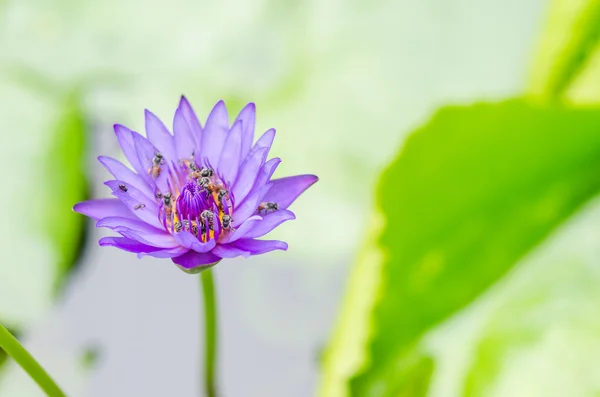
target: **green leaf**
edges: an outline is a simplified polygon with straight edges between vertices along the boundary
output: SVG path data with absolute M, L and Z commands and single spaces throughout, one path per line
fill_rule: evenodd
M 537 53 L 532 71 L 529 92 L 536 96 L 546 96 L 554 99 L 562 96 L 572 83 L 588 64 L 597 47 L 600 37 L 600 0 L 558 0 L 553 2 L 548 14 L 548 18 Z
M 515 263 L 585 202 L 600 191 L 600 112 L 539 105 L 518 100 L 494 104 L 479 104 L 469 107 L 447 107 L 438 112 L 428 124 L 410 136 L 399 156 L 384 173 L 378 186 L 377 205 L 385 226 L 378 237 L 378 250 L 382 252 L 383 263 L 372 263 L 373 272 L 382 272 L 373 313 L 356 313 L 371 327 L 363 333 L 371 337 L 366 352 L 354 367 L 363 367 L 350 383 L 350 394 L 357 396 L 402 395 L 402 363 L 407 361 L 406 351 L 420 340 L 424 334 L 469 304 L 509 270 Z M 331 378 L 329 370 L 334 367 L 330 362 L 324 369 L 324 384 Z M 365 352 L 364 348 L 345 344 L 344 348 Z M 339 386 L 341 392 L 331 396 L 344 396 L 345 386 Z M 360 284 L 360 280 L 351 280 L 351 284 Z M 355 293 L 364 293 L 356 286 Z M 364 343 L 366 338 L 354 341 Z M 340 382 L 348 381 L 338 376 Z M 421 396 L 427 391 L 421 388 Z

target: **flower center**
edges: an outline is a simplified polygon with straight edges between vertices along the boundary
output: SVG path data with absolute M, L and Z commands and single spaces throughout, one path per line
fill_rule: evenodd
M 231 231 L 233 204 L 227 185 L 222 181 L 217 172 L 208 166 L 200 167 L 192 160 L 182 160 L 177 170 L 177 178 L 172 178 L 170 186 L 174 187 L 174 192 L 157 193 L 157 199 L 161 200 L 161 213 L 164 226 L 173 233 L 179 233 L 184 230 L 189 232 L 203 242 L 218 238 L 222 235 Z

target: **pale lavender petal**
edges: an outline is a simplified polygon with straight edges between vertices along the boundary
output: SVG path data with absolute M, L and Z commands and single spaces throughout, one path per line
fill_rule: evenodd
M 173 119 L 173 126 L 175 146 L 177 155 L 177 159 L 190 159 L 196 148 L 196 144 L 192 130 L 185 117 L 181 108 L 178 108 Z
M 150 246 L 153 246 L 165 248 L 170 248 L 179 246 L 178 242 L 167 231 L 155 228 L 140 220 L 133 220 L 125 218 L 115 217 L 109 217 L 101 220 L 97 223 L 97 227 L 106 227 L 120 233 L 124 236 Z
M 171 163 L 166 161 L 160 167 L 160 171 L 157 176 L 153 175 L 150 171 L 153 166 L 153 161 L 155 156 L 159 151 L 150 141 L 138 134 L 134 134 L 133 136 L 137 155 L 141 165 L 146 171 L 141 176 L 150 186 L 153 192 L 157 189 L 161 192 L 165 192 L 169 190 L 168 184 L 167 182 Z
M 184 247 L 178 246 L 179 247 L 164 249 L 152 252 L 141 252 L 136 255 L 140 258 L 146 256 L 150 256 L 158 258 L 171 258 L 175 257 L 180 256 L 190 251 L 189 249 Z
M 173 236 L 180 245 L 199 253 L 203 253 L 207 252 L 211 250 L 215 247 L 216 243 L 214 239 L 207 242 L 202 242 L 197 239 L 194 235 L 184 229 L 183 231 L 174 233 Z
M 120 217 L 137 218 L 130 209 L 117 198 L 106 198 L 102 199 L 95 199 L 75 204 L 73 210 L 89 217 L 95 220 L 98 220 L 107 217 L 111 217 L 115 216 Z
M 263 148 L 257 151 L 249 158 L 247 160 L 240 170 L 236 181 L 231 189 L 233 196 L 237 203 L 241 203 L 251 191 L 253 187 L 259 171 L 266 160 L 267 152 L 267 148 Z
M 237 121 L 229 132 L 220 157 L 217 168 L 220 174 L 226 183 L 230 184 L 234 182 L 237 176 L 239 167 L 241 162 L 241 157 L 240 153 L 242 141 L 243 126 L 241 121 Z
M 252 215 L 257 211 L 258 206 L 263 200 L 264 196 L 270 188 L 270 184 L 268 184 L 259 189 L 256 190 L 251 194 L 248 197 L 242 204 L 234 208 L 233 217 L 234 221 L 233 226 L 236 227 L 241 224 Z
M 119 161 L 110 157 L 104 156 L 99 156 L 98 159 L 103 165 L 115 178 L 115 179 L 123 181 L 128 186 L 133 186 L 149 197 L 153 197 L 154 195 L 149 185 L 141 177 Z
M 296 199 L 296 198 L 312 185 L 318 181 L 318 177 L 314 175 L 298 175 L 289 177 L 271 180 L 271 187 L 265 195 L 263 201 L 277 203 L 280 209 L 287 209 Z
M 117 139 L 122 149 L 125 156 L 133 168 L 140 174 L 147 171 L 147 169 L 143 169 L 139 161 L 136 149 L 135 150 L 134 135 L 137 133 L 120 124 L 115 124 L 114 129 Z
M 261 136 L 251 149 L 246 157 L 246 159 L 250 158 L 256 151 L 266 148 L 267 150 L 267 157 L 275 137 L 276 131 L 275 129 L 269 129 Z
M 140 253 L 144 252 L 146 253 L 159 251 L 160 248 L 148 246 L 131 239 L 124 237 L 103 237 L 98 242 L 100 246 L 112 246 L 129 252 Z
M 201 150 L 201 161 L 207 159 L 210 164 L 217 164 L 229 129 L 229 121 L 226 107 L 223 101 L 219 101 L 212 110 L 208 118 L 204 129 L 202 133 Z
M 248 103 L 242 110 L 239 114 L 234 123 L 238 121 L 238 120 L 242 121 L 243 131 L 242 135 L 241 152 L 241 158 L 242 160 L 246 158 L 251 148 L 254 137 L 256 114 L 256 108 L 254 103 Z
M 251 252 L 251 255 L 257 255 L 266 253 L 275 250 L 287 250 L 289 246 L 285 242 L 277 240 L 265 240 L 245 239 L 241 239 L 229 244 L 232 246 L 243 251 Z
M 252 254 L 248 251 L 245 251 L 230 245 L 219 245 L 211 252 L 222 258 L 234 258 L 239 256 L 248 257 Z
M 190 251 L 183 255 L 176 257 L 172 258 L 173 262 L 181 267 L 184 271 L 188 271 L 200 267 L 205 268 L 209 268 L 213 265 L 217 264 L 221 259 L 221 258 L 209 252 L 203 253 L 199 253 L 194 251 Z
M 123 181 L 113 180 L 104 183 L 113 191 L 113 194 L 127 206 L 134 215 L 146 222 L 160 229 L 163 226 L 158 217 L 159 209 L 158 204 L 149 198 L 133 186 L 129 186 L 126 192 L 120 189 L 118 186 L 125 183 Z
M 243 237 L 259 222 L 263 219 L 260 215 L 256 215 L 250 217 L 243 222 L 239 227 L 237 227 L 233 233 L 229 233 L 222 241 L 222 243 L 227 243 L 232 242 L 238 239 Z
M 247 238 L 255 238 L 260 237 L 268 233 L 281 224 L 286 221 L 295 219 L 294 213 L 288 210 L 276 210 L 278 211 L 271 212 L 263 216 L 263 220 L 259 222 L 242 237 Z
M 200 123 L 191 105 L 187 99 L 183 95 L 180 100 L 179 107 L 184 117 L 191 129 L 194 140 L 198 142 L 200 140 L 202 128 Z
M 246 197 L 251 197 L 252 193 L 260 189 L 268 182 L 275 171 L 277 167 L 281 162 L 281 159 L 277 158 L 273 158 L 265 163 L 261 168 L 253 184 L 252 190 L 250 192 Z M 236 202 L 236 205 L 242 205 L 245 198 Z
M 145 126 L 147 137 L 161 153 L 167 161 L 177 162 L 178 160 L 175 149 L 173 137 L 165 125 L 158 117 L 148 110 L 145 110 Z

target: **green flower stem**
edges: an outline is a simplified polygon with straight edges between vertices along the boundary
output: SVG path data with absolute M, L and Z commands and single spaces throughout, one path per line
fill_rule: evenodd
M 49 397 L 67 397 L 41 366 L 33 357 L 19 342 L 7 329 L 0 325 L 0 346 L 6 353 L 6 354 L 14 359 L 16 363 L 20 365 L 41 388 Z
M 217 343 L 217 335 L 216 331 L 217 327 L 216 310 L 215 296 L 212 269 L 208 269 L 201 273 L 201 278 L 204 302 L 205 328 L 205 345 L 204 349 L 205 359 L 205 370 L 204 382 L 206 397 L 216 397 L 215 380 L 215 371 Z

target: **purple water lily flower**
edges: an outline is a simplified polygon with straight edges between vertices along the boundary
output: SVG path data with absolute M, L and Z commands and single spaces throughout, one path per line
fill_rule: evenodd
M 186 98 L 182 97 L 174 116 L 173 135 L 153 113 L 145 111 L 145 123 L 147 138 L 121 125 L 115 125 L 114 129 L 120 145 L 133 170 L 113 158 L 100 156 L 100 161 L 116 179 L 105 182 L 116 198 L 91 200 L 76 204 L 74 210 L 95 219 L 98 227 L 107 227 L 121 235 L 117 237 L 105 237 L 99 240 L 100 246 L 113 246 L 143 256 L 169 258 L 186 272 L 196 273 L 218 263 L 221 259 L 262 254 L 274 250 L 286 250 L 288 245 L 284 241 L 258 239 L 285 221 L 295 219 L 295 215 L 288 208 L 299 195 L 319 179 L 313 175 L 300 175 L 277 179 L 270 179 L 282 159 L 277 158 L 267 159 L 275 134 L 274 128 L 266 131 L 253 146 L 255 122 L 255 104 L 249 103 L 230 126 L 226 107 L 223 101 L 217 102 L 203 127 Z

